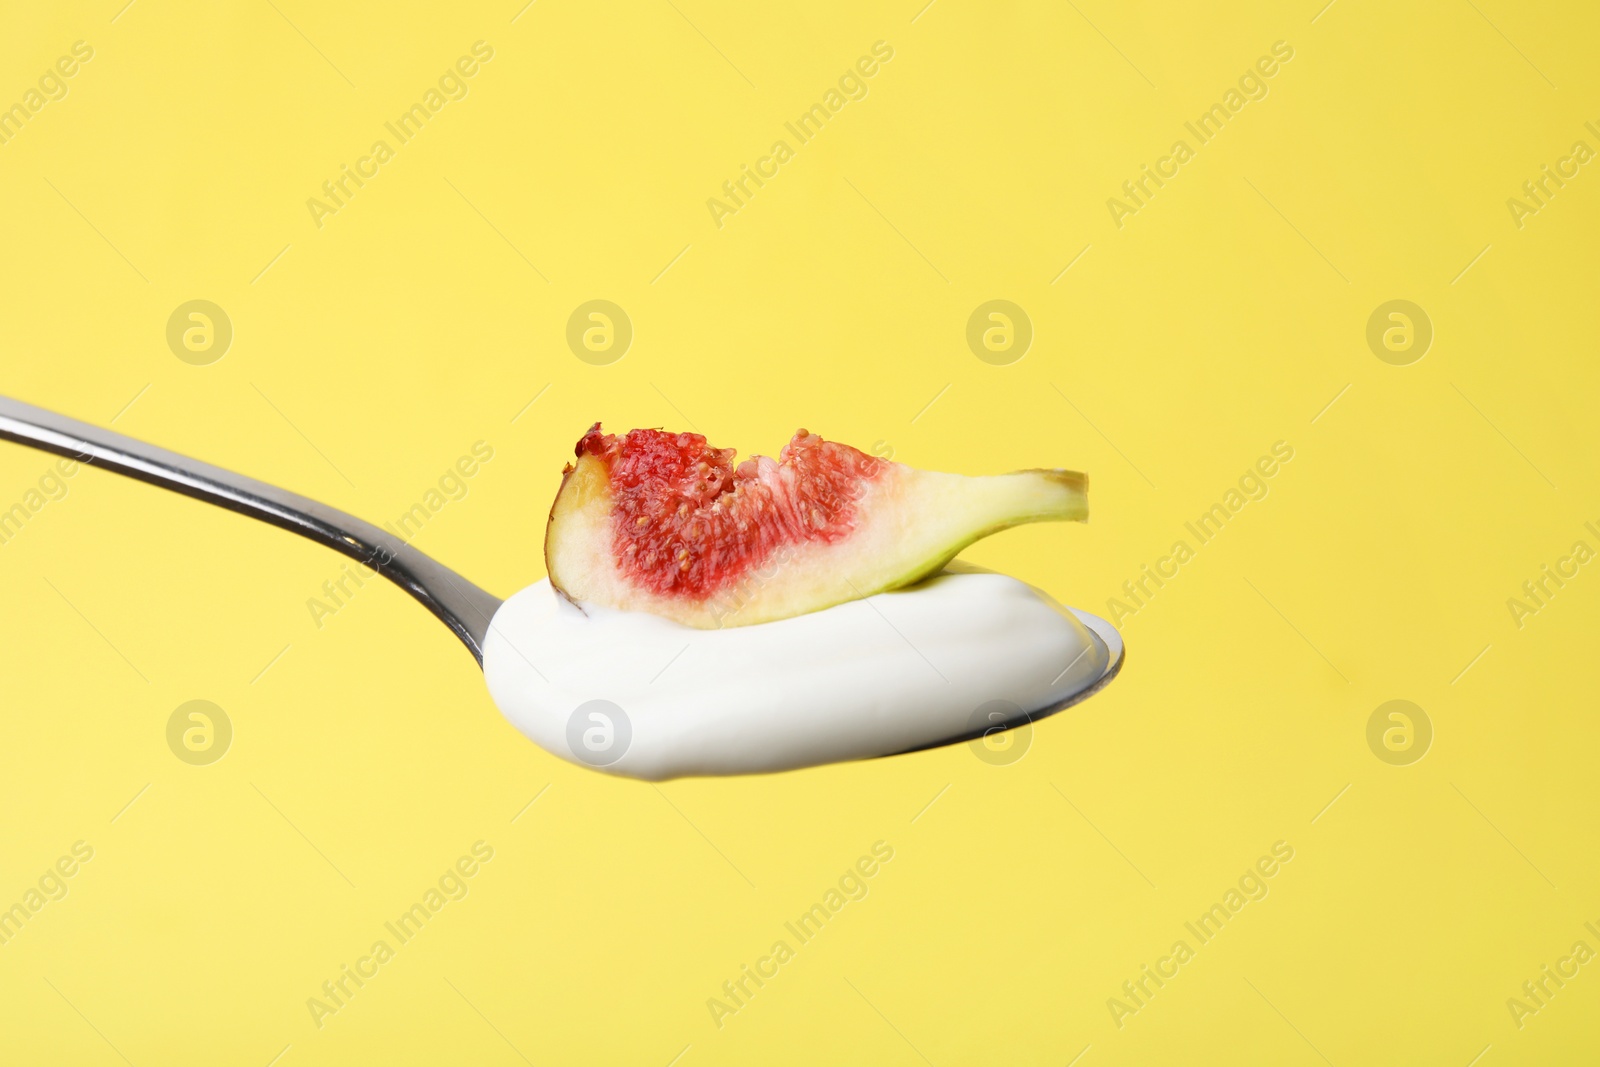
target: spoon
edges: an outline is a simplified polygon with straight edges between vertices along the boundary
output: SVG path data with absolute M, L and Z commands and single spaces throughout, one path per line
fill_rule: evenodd
M 309 498 L 111 431 L 0 395 L 0 438 L 126 475 L 234 511 L 299 534 L 354 559 L 398 585 L 441 620 L 483 666 L 485 644 L 497 613 L 505 602 L 379 527 Z M 879 755 L 893 755 L 975 740 L 1023 725 L 1085 700 L 1114 679 L 1124 660 L 1123 642 L 1112 625 L 1086 612 L 1072 611 L 1089 632 L 1106 667 L 1048 706 L 992 719 L 943 738 Z
M 392 581 L 421 602 L 462 641 L 482 666 L 483 644 L 491 619 L 503 601 L 378 527 L 309 498 L 173 452 L 0 395 L 0 438 L 106 469 L 187 495 L 292 531 L 353 558 Z

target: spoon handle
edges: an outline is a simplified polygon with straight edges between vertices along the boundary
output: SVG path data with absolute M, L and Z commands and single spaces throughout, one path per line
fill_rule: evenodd
M 0 438 L 127 475 L 284 528 L 352 557 L 400 586 L 423 604 L 451 629 L 482 665 L 482 645 L 492 617 L 503 602 L 406 543 L 401 537 L 317 501 L 119 434 L 0 395 Z

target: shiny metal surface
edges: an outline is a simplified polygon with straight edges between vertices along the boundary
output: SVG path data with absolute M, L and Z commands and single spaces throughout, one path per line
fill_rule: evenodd
M 383 529 L 311 499 L 129 437 L 8 398 L 0 397 L 0 439 L 26 445 L 157 485 L 290 530 L 351 557 L 382 574 L 421 602 L 456 634 L 481 665 L 483 640 L 493 615 L 502 601 Z

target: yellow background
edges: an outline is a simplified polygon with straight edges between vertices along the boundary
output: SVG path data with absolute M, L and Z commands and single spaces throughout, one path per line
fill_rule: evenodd
M 14 902 L 80 838 L 96 855 L 0 952 L 0 1061 L 88 1064 L 605 1063 L 1549 1064 L 1578 1062 L 1600 1042 L 1600 964 L 1590 963 L 1519 1030 L 1505 1003 L 1600 921 L 1592 670 L 1600 581 L 1592 563 L 1519 629 L 1505 603 L 1598 521 L 1593 310 L 1600 180 L 1591 163 L 1519 230 L 1505 203 L 1600 120 L 1592 8 L 1485 1 L 1203 4 L 731 3 L 705 0 L 367 5 L 110 1 L 9 6 L 0 52 L 0 103 L 18 99 L 79 39 L 96 54 L 0 153 L 4 393 L 284 485 L 379 522 L 401 515 L 478 439 L 495 455 L 417 544 L 501 596 L 540 578 L 542 524 L 570 445 L 589 424 L 697 428 L 718 444 L 771 454 L 800 426 L 919 466 L 973 473 L 1058 464 L 1091 472 L 1093 523 L 1014 530 L 966 554 L 1097 612 L 1280 439 L 1295 458 L 1125 626 L 1129 664 L 1106 693 L 1037 727 L 1024 759 L 992 767 L 965 747 L 768 777 L 647 784 L 608 778 L 547 757 L 501 720 L 460 644 L 398 589 L 373 583 L 318 630 L 305 605 L 343 559 L 279 531 L 105 473 L 82 471 L 0 551 L 2 904 Z M 496 856 L 429 926 L 319 1030 L 305 1003 L 480 838 Z M 879 839 L 896 850 L 869 889 L 719 1030 L 705 1005 Z M 1279 839 L 1296 849 L 1269 887 L 1119 1030 L 1106 1005 Z M 720 230 L 705 204 L 880 39 L 895 58 Z M 1280 39 L 1295 58 L 1120 230 L 1105 204 Z M 305 204 L 480 39 L 495 57 L 320 230 Z M 566 348 L 566 317 L 595 297 L 626 308 L 636 339 L 620 363 L 592 367 Z M 166 748 L 167 717 L 191 698 L 223 706 L 236 734 L 220 763 L 189 767 Z M 966 347 L 968 314 L 995 297 L 1025 308 L 1036 337 L 1019 363 L 992 367 Z M 191 298 L 223 306 L 236 334 L 220 362 L 191 367 L 166 347 L 167 316 Z M 1392 298 L 1422 305 L 1436 337 L 1419 363 L 1388 366 L 1366 346 L 1367 317 Z M 1390 767 L 1367 748 L 1367 718 L 1391 698 L 1423 707 L 1436 734 L 1421 762 Z M 24 499 L 51 459 L 3 446 L 0 508 Z

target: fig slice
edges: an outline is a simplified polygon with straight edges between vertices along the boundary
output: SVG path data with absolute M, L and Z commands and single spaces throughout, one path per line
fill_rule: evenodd
M 775 460 L 757 455 L 735 465 L 735 450 L 712 448 L 700 434 L 637 428 L 622 436 L 604 434 L 597 422 L 579 441 L 551 509 L 544 546 L 550 582 L 568 600 L 654 614 L 700 629 L 748 625 L 799 615 L 910 584 L 939 570 L 968 544 L 1009 527 L 1037 521 L 1087 520 L 1086 475 L 1074 471 L 1041 469 L 978 477 L 926 471 L 872 456 L 800 429 Z

